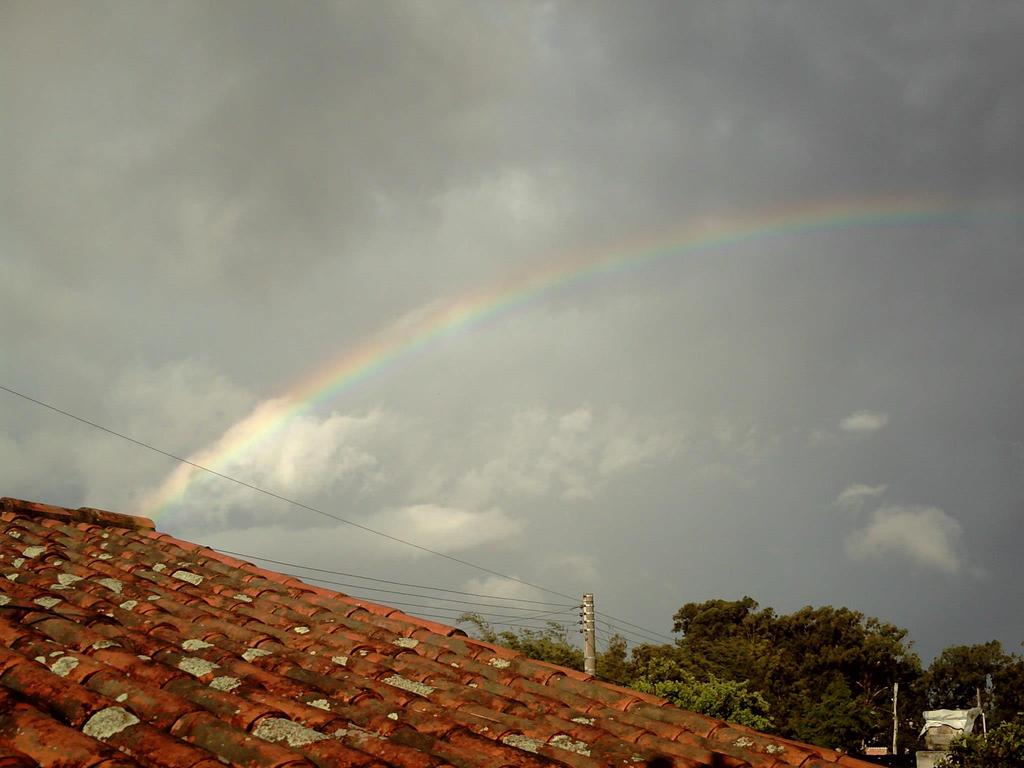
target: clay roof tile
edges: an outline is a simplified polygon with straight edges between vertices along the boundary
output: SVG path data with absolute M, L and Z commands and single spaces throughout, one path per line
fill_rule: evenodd
M 393 607 L 344 595 L 156 531 L 151 520 L 88 508 L 67 508 L 3 497 L 0 501 L 0 570 L 4 612 L 0 619 L 0 693 L 0 768 L 114 768 L 136 764 L 174 768 L 211 768 L 224 762 L 247 768 L 354 766 L 569 766 L 629 765 L 663 755 L 679 766 L 866 766 L 840 754 L 763 734 L 675 708 L 656 697 L 597 681 L 585 673 L 526 658 L 521 653 L 466 636 L 460 629 L 409 615 Z

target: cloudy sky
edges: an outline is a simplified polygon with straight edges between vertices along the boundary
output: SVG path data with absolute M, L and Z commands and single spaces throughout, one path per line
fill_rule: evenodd
M 925 658 L 947 645 L 999 639 L 1013 649 L 1024 639 L 1024 508 L 1024 258 L 1024 91 L 1020 90 L 1024 4 L 988 2 L 397 3 L 3 3 L 0 20 L 0 384 L 329 513 L 567 594 L 597 593 L 598 609 L 663 634 L 683 602 L 748 594 L 784 612 L 809 604 L 843 604 L 907 627 Z M 423 553 L 213 477 L 176 475 L 174 462 L 0 391 L 0 494 L 138 513 L 158 497 L 157 526 L 174 534 L 243 553 L 419 584 L 544 600 L 543 593 Z M 437 314 L 561 268 L 611 256 L 621 268 L 556 285 L 397 354 L 304 409 L 290 399 L 312 378 L 404 328 L 414 337 Z M 785 232 L 696 251 L 667 247 L 690 225 L 853 202 L 896 198 L 947 200 L 948 214 L 894 222 Z M 641 258 L 647 243 L 662 243 L 658 258 Z

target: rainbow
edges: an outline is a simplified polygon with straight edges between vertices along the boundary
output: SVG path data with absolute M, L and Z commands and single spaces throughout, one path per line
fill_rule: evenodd
M 461 333 L 537 300 L 568 285 L 636 269 L 664 259 L 693 255 L 729 246 L 806 233 L 866 227 L 902 226 L 963 220 L 972 216 L 972 211 L 944 198 L 905 196 L 796 205 L 745 216 L 698 220 L 667 234 L 596 252 L 585 252 L 561 258 L 540 269 L 439 304 L 430 304 L 408 315 L 345 352 L 340 358 L 297 381 L 284 395 L 260 404 L 251 414 L 228 429 L 215 443 L 189 457 L 190 461 L 218 471 L 262 442 L 270 440 L 291 420 L 447 337 Z M 142 503 L 142 514 L 158 518 L 184 497 L 197 468 L 182 463 Z

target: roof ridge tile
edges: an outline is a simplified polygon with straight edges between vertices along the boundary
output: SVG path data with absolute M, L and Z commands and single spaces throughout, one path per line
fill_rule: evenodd
M 144 517 L 117 513 L 90 507 L 69 508 L 3 496 L 0 500 L 0 511 L 6 515 L 45 518 L 65 522 L 84 523 L 101 527 L 121 528 L 127 530 L 155 530 L 155 524 L 151 519 Z

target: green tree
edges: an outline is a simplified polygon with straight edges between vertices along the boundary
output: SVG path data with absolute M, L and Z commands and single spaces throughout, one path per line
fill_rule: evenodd
M 620 635 L 614 634 L 609 638 L 607 646 L 604 652 L 599 652 L 597 659 L 597 676 L 620 685 L 629 686 L 632 680 L 632 671 L 628 656 L 628 647 L 626 639 Z
M 705 680 L 699 680 L 691 673 L 678 667 L 666 660 L 661 664 L 650 664 L 644 674 L 632 681 L 632 687 L 639 691 L 653 694 L 667 699 L 678 707 L 754 728 L 760 730 L 768 730 L 772 725 L 768 703 L 760 693 L 750 689 L 749 683 L 723 680 L 711 675 Z
M 1024 765 L 1024 720 L 1018 719 L 1002 723 L 989 731 L 987 735 L 975 733 L 962 736 L 954 740 L 947 755 L 939 764 L 940 768 L 1019 768 Z
M 458 623 L 467 623 L 474 626 L 480 639 L 501 645 L 520 652 L 529 657 L 582 671 L 584 662 L 583 651 L 569 643 L 564 625 L 551 621 L 542 629 L 521 629 L 518 633 L 510 631 L 495 632 L 491 626 L 478 614 L 468 613 L 459 617 Z
M 800 740 L 849 752 L 859 750 L 864 743 L 866 735 L 872 733 L 874 725 L 871 713 L 851 690 L 845 678 L 837 673 L 817 698 L 808 698 L 792 716 L 792 732 Z
M 992 705 L 992 723 L 997 723 L 1019 719 L 1024 720 L 1024 660 L 1019 656 L 1014 655 L 1008 663 L 993 674 Z
M 674 616 L 674 630 L 684 633 L 672 655 L 676 663 L 701 678 L 704 673 L 735 682 L 749 681 L 751 689 L 761 692 L 770 704 L 776 727 L 782 735 L 832 741 L 823 746 L 847 745 L 852 708 L 857 707 L 858 742 L 883 743 L 889 729 L 892 683 L 900 681 L 905 704 L 912 704 L 921 674 L 920 661 L 911 649 L 906 630 L 847 608 L 807 607 L 788 615 L 778 615 L 771 609 L 761 609 L 750 596 L 736 601 L 715 600 L 685 604 Z M 836 706 L 846 701 L 833 729 L 826 728 L 827 710 L 819 705 L 827 696 Z M 921 708 L 914 705 L 901 708 L 906 716 Z M 904 723 L 904 733 L 910 733 L 909 721 Z
M 1005 668 L 1013 662 L 1013 658 L 1004 652 L 999 641 L 994 640 L 983 644 L 953 646 L 945 649 L 934 659 L 927 672 L 927 695 L 929 707 L 935 709 L 944 708 L 955 709 L 974 707 L 978 691 L 982 693 L 982 705 L 987 718 L 995 723 L 1002 718 L 996 716 L 994 699 L 986 693 L 990 686 L 994 686 L 997 680 L 1012 682 L 1013 675 L 1004 673 Z
M 893 683 L 900 682 L 903 687 L 904 719 L 913 714 L 912 706 L 922 673 L 919 657 L 912 652 L 907 630 L 849 609 L 826 606 L 819 608 L 805 608 L 777 619 L 775 641 L 779 657 L 768 689 L 783 705 L 790 718 L 786 725 L 787 732 L 798 734 L 797 721 L 805 718 L 805 703 L 818 700 L 831 686 L 834 694 L 839 693 L 834 682 L 837 675 L 842 678 L 853 702 L 863 713 L 856 718 L 863 728 L 859 737 L 867 744 L 886 742 L 891 728 L 891 702 Z M 904 734 L 911 733 L 908 722 L 903 729 Z M 843 732 L 840 722 L 836 731 Z
M 906 630 L 847 608 L 807 607 L 786 615 L 761 607 L 749 596 L 733 602 L 719 599 L 685 604 L 673 616 L 675 631 L 683 634 L 674 644 L 634 646 L 630 652 L 624 639 L 616 636 L 598 657 L 598 674 L 605 679 L 659 695 L 684 708 L 827 746 L 853 750 L 865 743 L 889 743 L 892 683 L 900 682 L 901 731 L 907 742 L 915 741 L 919 715 L 926 705 L 920 661 L 911 649 Z M 466 615 L 460 620 L 473 625 L 479 637 L 518 650 L 531 657 L 582 670 L 582 652 L 570 642 L 562 625 L 551 623 L 546 629 L 496 632 L 478 616 Z
M 725 679 L 741 681 L 749 680 L 756 689 L 766 690 L 773 672 L 776 658 L 772 630 L 776 617 L 771 608 L 759 610 L 758 603 L 749 596 L 737 601 L 716 599 L 698 603 L 686 603 L 673 616 L 673 631 L 682 633 L 682 639 L 676 642 L 679 647 L 678 662 L 698 675 L 709 674 Z

